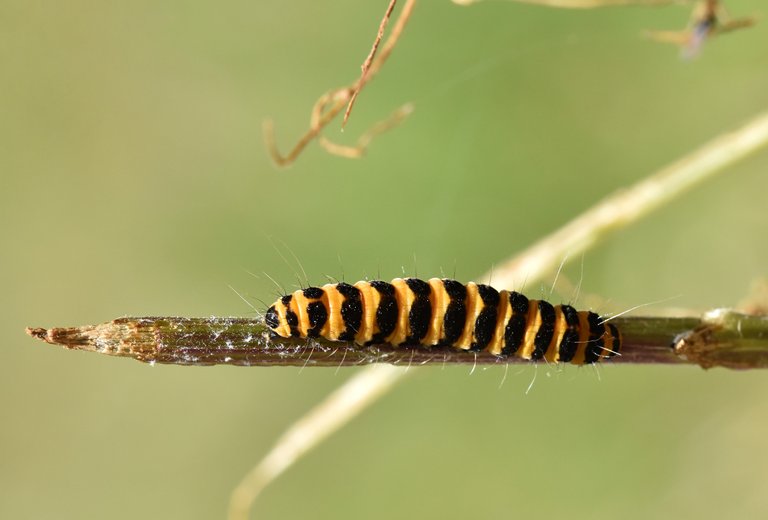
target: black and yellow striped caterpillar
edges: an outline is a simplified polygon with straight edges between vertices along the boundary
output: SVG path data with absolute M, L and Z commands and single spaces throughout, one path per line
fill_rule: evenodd
M 604 323 L 597 314 L 587 311 L 577 311 L 569 305 L 554 305 L 542 300 L 530 300 L 518 292 L 495 289 L 487 285 L 471 283 L 464 285 L 454 280 L 434 278 L 426 281 L 415 278 L 398 278 L 389 283 L 382 281 L 361 281 L 354 284 L 338 283 L 298 290 L 279 299 L 265 313 L 265 322 L 274 333 L 283 337 L 321 337 L 333 341 L 353 341 L 360 345 L 387 343 L 394 345 L 448 345 L 460 349 L 478 352 L 484 350 L 491 354 L 504 357 L 515 356 L 525 359 L 590 364 L 617 354 L 621 348 L 621 334 L 613 324 Z

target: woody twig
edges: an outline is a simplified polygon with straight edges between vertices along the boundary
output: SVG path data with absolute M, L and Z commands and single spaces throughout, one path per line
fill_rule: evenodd
M 351 85 L 331 90 L 320 96 L 312 109 L 309 128 L 287 155 L 280 154 L 275 141 L 273 120 L 267 119 L 264 123 L 265 144 L 272 159 L 279 166 L 288 166 L 297 159 L 309 143 L 316 139 L 328 153 L 349 158 L 358 158 L 364 154 L 373 137 L 399 124 L 413 109 L 412 105 L 406 104 L 395 111 L 391 116 L 380 122 L 363 134 L 353 146 L 341 145 L 322 135 L 322 131 L 344 110 L 342 126 L 346 125 L 355 102 L 361 91 L 380 70 L 391 54 L 412 14 L 415 0 L 407 0 L 398 17 L 387 39 L 379 49 L 385 30 L 396 4 L 396 0 L 391 0 L 382 20 L 371 50 L 361 66 L 362 71 L 360 77 Z

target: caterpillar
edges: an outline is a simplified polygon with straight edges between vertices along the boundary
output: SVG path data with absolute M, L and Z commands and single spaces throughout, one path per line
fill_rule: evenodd
M 578 364 L 591 364 L 618 354 L 621 349 L 621 334 L 613 324 L 604 323 L 595 312 L 578 311 L 569 305 L 553 305 L 546 301 L 530 299 L 515 291 L 497 290 L 489 286 L 471 282 L 465 285 L 452 279 L 433 278 L 427 281 L 416 278 L 398 278 L 391 281 L 360 281 L 354 284 L 337 283 L 303 289 L 281 297 L 265 312 L 265 323 L 270 330 L 282 337 L 320 337 L 333 341 L 353 341 L 360 346 L 384 342 L 396 347 L 401 345 L 445 346 L 476 352 L 484 351 L 500 357 L 516 356 L 525 359 Z

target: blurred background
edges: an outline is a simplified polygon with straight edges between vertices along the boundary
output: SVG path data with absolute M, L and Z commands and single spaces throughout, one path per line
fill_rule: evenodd
M 0 7 L 0 142 L 3 316 L 0 374 L 0 518 L 223 519 L 230 490 L 288 426 L 351 375 L 354 370 L 154 366 L 49 346 L 25 336 L 23 327 L 95 324 L 123 315 L 254 315 L 229 285 L 261 307 L 279 292 L 264 272 L 292 291 L 302 276 L 292 256 L 298 257 L 312 283 L 417 274 L 471 280 L 594 204 L 768 108 L 768 23 L 712 40 L 695 60 L 681 61 L 678 49 L 643 39 L 645 29 L 683 29 L 689 17 L 689 6 L 568 11 L 494 1 L 462 8 L 445 1 L 421 1 L 389 63 L 360 96 L 345 133 L 332 123 L 327 135 L 347 143 L 408 100 L 416 110 L 404 124 L 374 141 L 366 158 L 351 161 L 328 155 L 313 143 L 290 169 L 276 170 L 263 147 L 261 122 L 274 116 L 279 147 L 286 152 L 307 127 L 310 108 L 321 93 L 356 79 L 387 2 L 178 2 L 34 2 L 5 0 Z M 258 518 L 451 518 L 516 516 L 530 518 L 754 518 L 768 514 L 768 374 L 682 367 L 604 366 L 597 369 L 540 366 L 531 392 L 534 367 L 512 368 L 502 388 L 503 369 L 423 368 L 268 488 L 253 512 Z M 637 312 L 652 313 L 667 305 L 700 310 L 737 304 L 768 266 L 767 153 L 763 151 L 584 254 L 565 266 L 563 276 L 602 301 L 596 311 L 607 313 L 677 296 L 672 302 Z M 760 0 L 727 1 L 731 15 L 766 15 Z M 524 287 L 531 296 L 548 295 L 553 277 Z M 574 296 L 569 288 L 551 299 L 565 302 Z

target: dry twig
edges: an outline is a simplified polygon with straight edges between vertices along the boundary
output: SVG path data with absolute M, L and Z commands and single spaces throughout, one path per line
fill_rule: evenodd
M 610 196 L 567 223 L 563 227 L 538 241 L 521 254 L 499 265 L 480 279 L 489 280 L 492 274 L 494 284 L 504 287 L 512 287 L 522 279 L 537 280 L 547 273 L 555 270 L 563 257 L 579 255 L 613 232 L 638 220 L 663 205 L 681 196 L 684 192 L 744 158 L 768 145 L 768 112 L 765 112 L 733 132 L 721 135 L 703 146 L 625 190 L 620 191 Z
M 352 85 L 328 91 L 317 100 L 312 110 L 309 128 L 287 155 L 282 155 L 277 148 L 274 135 L 274 125 L 271 119 L 265 120 L 263 127 L 265 144 L 272 159 L 279 166 L 286 166 L 292 164 L 311 141 L 317 138 L 322 147 L 330 153 L 350 158 L 356 158 L 363 155 L 372 137 L 398 124 L 413 110 L 411 104 L 402 107 L 386 120 L 376 125 L 359 139 L 355 146 L 339 145 L 322 136 L 320 132 L 346 108 L 343 123 L 345 125 L 357 97 L 362 89 L 381 69 L 399 40 L 415 6 L 415 0 L 407 0 L 390 33 L 377 56 L 377 52 L 385 28 L 395 6 L 395 0 L 391 0 L 382 20 L 372 48 L 362 66 L 362 74 Z
M 391 16 L 391 14 L 396 4 L 396 0 L 391 0 L 389 5 L 381 22 L 375 40 L 369 53 L 361 67 L 362 73 L 360 78 L 355 85 L 343 117 L 342 128 L 345 127 L 356 99 L 365 83 L 367 77 L 377 50 L 383 36 L 387 24 Z
M 95 326 L 45 329 L 39 328 L 26 329 L 28 334 L 43 341 L 70 349 L 131 358 L 148 363 L 203 366 L 220 364 L 245 366 L 351 367 L 355 366 L 388 364 L 400 366 L 443 365 L 490 365 L 529 364 L 529 360 L 513 356 L 497 356 L 486 351 L 476 352 L 445 346 L 394 347 L 385 343 L 360 346 L 345 342 L 333 342 L 321 338 L 311 339 L 271 337 L 263 321 L 257 318 L 239 318 L 125 317 Z M 748 315 L 730 310 L 717 309 L 705 314 L 705 318 L 689 317 L 620 317 L 610 320 L 622 331 L 622 345 L 620 355 L 611 359 L 610 364 L 698 364 L 708 368 L 716 366 L 735 369 L 768 368 L 768 317 Z M 690 345 L 698 344 L 699 353 L 706 349 L 711 359 L 706 361 L 692 354 Z M 672 345 L 689 344 L 688 349 L 673 350 Z M 357 394 L 365 394 L 367 390 L 360 390 Z

